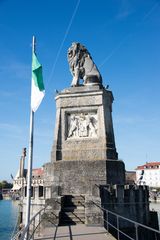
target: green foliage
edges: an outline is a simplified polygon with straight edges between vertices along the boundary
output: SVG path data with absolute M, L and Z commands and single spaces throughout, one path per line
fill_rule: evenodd
M 0 189 L 5 188 L 12 188 L 13 186 L 13 184 L 9 183 L 5 180 L 4 179 L 1 183 L 0 181 Z

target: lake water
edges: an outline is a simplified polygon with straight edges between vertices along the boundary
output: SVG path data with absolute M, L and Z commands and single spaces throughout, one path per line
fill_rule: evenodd
M 1 200 L 0 203 L 0 240 L 10 240 L 10 238 L 14 229 L 15 225 L 17 221 L 18 213 L 18 201 L 5 200 Z

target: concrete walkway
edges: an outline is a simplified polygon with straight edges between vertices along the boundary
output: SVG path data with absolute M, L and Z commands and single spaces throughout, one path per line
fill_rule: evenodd
M 79 225 L 67 226 L 61 226 L 50 228 L 45 228 L 43 232 L 39 237 L 36 237 L 33 239 L 38 240 L 45 240 L 49 239 L 58 240 L 115 240 L 115 238 L 111 235 L 102 227 L 96 226 L 98 227 L 86 226 L 83 224 L 77 224 Z

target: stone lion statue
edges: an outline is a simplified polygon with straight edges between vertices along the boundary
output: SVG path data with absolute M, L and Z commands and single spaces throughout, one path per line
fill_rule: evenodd
M 86 47 L 79 43 L 73 42 L 71 46 L 68 50 L 68 60 L 70 68 L 71 74 L 73 75 L 73 79 L 71 85 L 72 86 L 76 86 L 80 85 L 79 82 L 80 78 L 84 80 L 83 84 L 86 85 L 93 85 L 97 84 L 101 85 L 102 83 L 102 78 L 94 62 L 93 61 L 91 56 Z

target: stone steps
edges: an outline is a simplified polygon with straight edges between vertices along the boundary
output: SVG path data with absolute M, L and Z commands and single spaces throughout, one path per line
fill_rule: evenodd
M 65 203 L 64 207 L 75 207 L 75 208 L 79 207 L 83 206 L 81 207 L 85 207 L 85 203 L 79 202 L 76 203 L 76 202 L 72 203 L 68 203 L 67 206 Z
M 85 213 L 83 212 L 61 212 L 61 216 L 62 216 L 66 217 L 64 216 L 69 217 L 73 219 L 74 218 L 85 218 Z
M 85 201 L 84 197 L 78 196 L 73 196 L 75 197 L 71 196 L 66 196 L 64 202 L 64 206 L 70 206 L 68 205 L 75 206 L 73 205 L 77 206 L 81 205 L 85 205 Z
M 60 225 L 62 226 L 69 225 L 84 224 L 85 222 L 85 200 L 83 196 L 64 196 L 63 206 L 62 207 L 60 215 Z
M 67 207 L 63 207 L 63 211 L 62 209 L 61 212 L 73 212 L 77 213 L 84 212 L 84 207 L 82 206 L 74 207 L 76 206 L 72 207 L 74 206 L 71 206 Z

